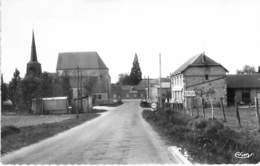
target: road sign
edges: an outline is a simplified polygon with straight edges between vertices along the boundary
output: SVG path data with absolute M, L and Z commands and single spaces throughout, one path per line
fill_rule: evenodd
M 192 91 L 184 91 L 184 96 L 187 97 L 195 97 L 196 96 L 195 91 L 191 90 Z
M 156 103 L 152 103 L 151 106 L 154 110 L 155 109 L 157 108 L 157 104 Z

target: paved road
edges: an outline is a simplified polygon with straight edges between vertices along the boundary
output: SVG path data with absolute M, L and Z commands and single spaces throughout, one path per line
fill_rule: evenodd
M 8 154 L 2 158 L 2 162 L 6 164 L 122 164 L 163 163 L 177 163 L 178 159 L 173 158 L 160 138 L 152 129 L 150 125 L 141 117 L 141 108 L 138 106 L 139 102 L 135 101 L 127 101 L 122 105 L 114 109 L 109 111 L 102 116 L 48 139 L 41 142 L 21 149 L 15 152 Z

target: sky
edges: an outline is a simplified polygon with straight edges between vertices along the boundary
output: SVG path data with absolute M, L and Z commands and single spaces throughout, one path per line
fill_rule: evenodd
M 30 59 L 32 33 L 34 29 L 38 61 L 42 64 L 42 71 L 55 72 L 59 52 L 97 51 L 100 56 L 108 67 L 112 82 L 117 82 L 119 73 L 130 73 L 135 53 L 137 53 L 143 76 L 153 78 L 159 78 L 159 56 L 161 52 L 162 70 L 162 76 L 166 77 L 191 57 L 203 52 L 229 70 L 229 74 L 233 74 L 247 64 L 257 68 L 260 64 L 260 0 L 254 0 L 134 0 L 2 0 L 1 7 L 1 70 L 5 82 L 9 82 L 16 67 L 24 78 L 26 66 Z

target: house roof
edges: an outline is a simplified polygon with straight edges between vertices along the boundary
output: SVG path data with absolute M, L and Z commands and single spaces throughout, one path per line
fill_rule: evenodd
M 143 89 L 147 88 L 148 84 L 148 79 L 142 79 L 138 85 L 136 85 L 136 89 Z M 149 79 L 149 86 L 151 87 L 159 85 L 159 79 Z M 170 83 L 170 79 L 168 78 L 161 78 L 162 87 L 163 86 L 164 86 L 168 83 Z
M 253 74 L 251 75 L 227 75 L 226 80 L 227 84 L 227 88 L 260 88 L 260 74 Z
M 75 69 L 78 67 L 81 69 L 108 69 L 107 67 L 100 57 L 97 52 L 67 52 L 63 53 L 59 53 L 59 55 L 57 63 L 57 70 Z
M 192 57 L 182 65 L 173 73 L 172 74 L 172 75 L 176 75 L 182 73 L 189 67 L 206 66 L 219 66 L 223 68 L 227 73 L 229 71 L 220 64 L 216 62 L 207 56 L 206 57 L 205 53 L 201 53 L 201 54 L 196 55 Z

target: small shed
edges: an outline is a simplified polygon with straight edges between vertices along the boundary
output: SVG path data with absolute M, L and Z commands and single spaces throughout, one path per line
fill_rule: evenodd
M 65 96 L 61 96 L 63 97 L 53 97 L 45 98 L 35 99 L 35 97 L 32 101 L 32 112 L 36 114 L 63 114 L 68 113 L 68 98 Z

